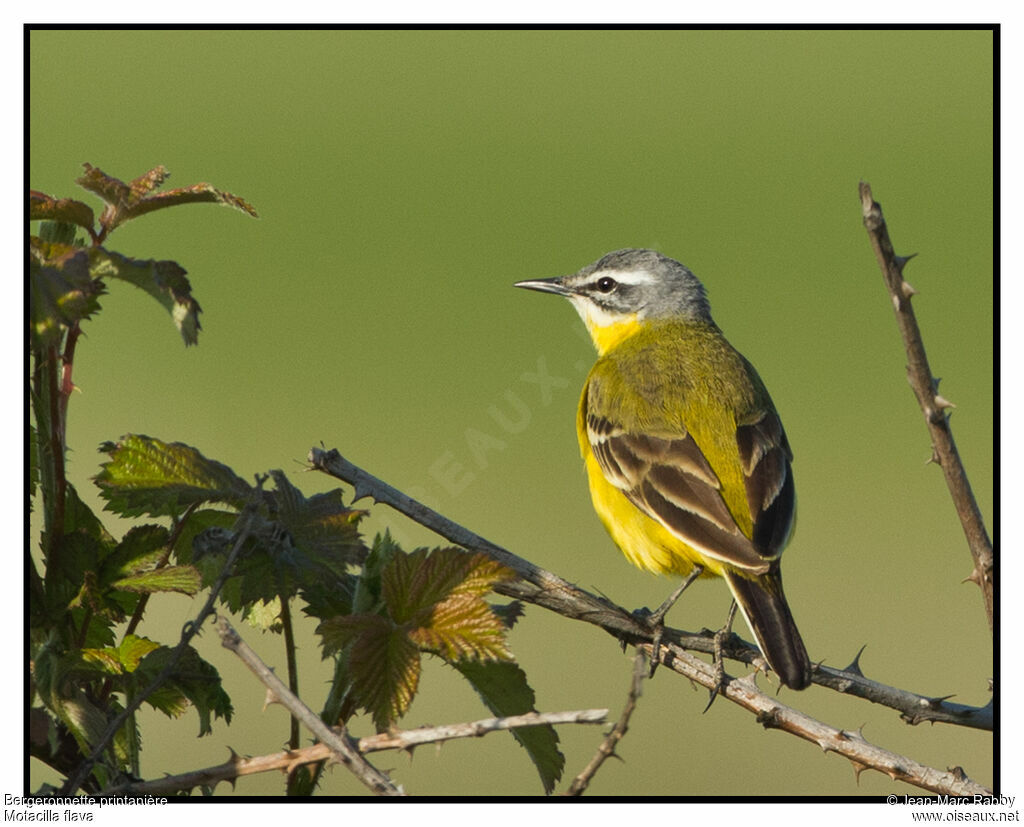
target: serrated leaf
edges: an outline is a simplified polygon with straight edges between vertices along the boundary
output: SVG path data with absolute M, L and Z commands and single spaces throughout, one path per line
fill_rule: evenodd
M 103 285 L 92 278 L 89 263 L 89 254 L 85 249 L 65 244 L 49 243 L 33 236 L 30 240 L 29 280 L 30 326 L 33 346 L 36 350 L 59 343 L 63 333 L 62 329 L 81 322 L 99 310 L 98 297 L 104 293 Z
M 83 188 L 97 195 L 110 205 L 117 205 L 128 202 L 131 198 L 131 189 L 120 180 L 106 174 L 90 164 L 84 163 L 85 172 L 75 181 Z
M 34 190 L 29 192 L 29 220 L 43 220 L 70 223 L 86 229 L 91 233 L 95 226 L 95 217 L 91 208 L 82 202 L 70 198 L 58 199 Z
M 242 211 L 253 217 L 258 217 L 256 210 L 245 200 L 231 193 L 220 190 L 208 183 L 202 182 L 187 187 L 170 190 L 140 200 L 125 211 L 123 220 L 128 220 L 162 208 L 195 203 L 215 203 Z
M 507 604 L 491 604 L 490 607 L 496 616 L 500 619 L 507 629 L 512 629 L 525 612 L 524 604 L 519 600 L 515 600 Z
M 43 221 L 39 228 L 39 237 L 46 242 L 85 248 L 86 244 L 77 240 L 77 230 L 75 224 L 62 221 Z
M 191 286 L 184 269 L 174 261 L 133 259 L 100 247 L 93 247 L 88 250 L 91 274 L 98 278 L 112 278 L 130 283 L 146 292 L 167 310 L 187 345 L 196 344 L 201 326 L 199 322 L 200 306 L 191 293 Z
M 143 435 L 125 435 L 116 445 L 103 447 L 112 459 L 102 464 L 102 471 L 93 478 L 107 502 L 106 508 L 124 516 L 172 516 L 180 513 L 189 505 L 224 501 L 240 508 L 252 489 L 227 466 L 203 456 L 196 448 L 180 443 L 168 443 Z
M 108 231 L 127 221 L 158 209 L 190 203 L 216 203 L 238 209 L 254 217 L 258 217 L 254 208 L 244 200 L 230 193 L 219 190 L 205 182 L 153 195 L 148 194 L 163 183 L 170 173 L 161 165 L 136 179 L 129 185 L 86 163 L 85 172 L 77 181 L 82 187 L 99 196 L 109 204 L 101 220 Z
M 470 683 L 493 714 L 500 717 L 524 714 L 535 710 L 535 696 L 521 668 L 513 662 L 499 662 L 462 661 L 451 663 Z M 564 769 L 565 757 L 558 748 L 559 738 L 556 729 L 548 724 L 510 730 L 513 736 L 526 750 L 538 772 L 546 795 L 552 792 Z
M 134 672 L 143 657 L 153 651 L 159 648 L 160 644 L 148 639 L 131 634 L 126 636 L 118 646 L 99 649 L 91 648 L 82 650 L 82 656 L 84 660 L 101 665 L 108 672 L 113 675 L 119 675 Z
M 169 171 L 161 164 L 146 173 L 133 180 L 129 186 L 132 200 L 136 200 L 144 197 L 163 183 L 169 175 Z
M 409 631 L 410 638 L 422 649 L 435 653 L 448 660 L 459 660 L 467 658 L 482 660 L 511 660 L 512 656 L 504 641 L 505 625 L 491 610 L 490 606 L 478 597 L 465 595 L 455 595 L 436 604 L 427 623 Z
M 139 593 L 166 592 L 175 592 L 191 595 L 197 594 L 201 587 L 201 577 L 198 571 L 192 566 L 167 566 L 154 570 L 118 579 L 112 583 L 113 588 L 121 590 Z
M 76 490 L 70 483 L 66 483 L 65 520 L 65 533 L 81 532 L 95 539 L 105 547 L 112 548 L 116 545 L 114 539 L 88 506 L 81 499 Z
M 88 754 L 93 746 L 103 734 L 107 725 L 107 719 L 101 710 L 89 701 L 81 690 L 76 690 L 70 698 L 59 698 L 52 709 L 72 734 L 84 754 Z
M 377 534 L 374 539 L 372 547 L 364 563 L 362 572 L 359 577 L 353 600 L 353 613 L 369 613 L 377 609 L 381 600 L 381 583 L 382 573 L 389 565 L 394 556 L 405 554 L 386 529 L 383 535 Z
M 295 545 L 313 566 L 323 566 L 338 576 L 346 574 L 348 564 L 360 564 L 365 562 L 367 551 L 359 537 L 358 523 L 368 512 L 344 507 L 340 489 L 316 495 L 307 499 L 287 478 L 282 471 L 273 469 L 270 473 L 275 483 L 274 497 L 277 507 L 277 516 L 290 533 Z
M 243 615 L 245 621 L 260 631 L 278 631 L 282 628 L 281 613 L 281 601 L 278 596 L 268 601 L 256 601 L 245 607 Z
M 159 525 L 150 524 L 131 527 L 110 555 L 104 559 L 100 571 L 100 581 L 106 584 L 120 578 L 154 569 L 165 556 L 170 534 L 166 528 Z
M 305 604 L 301 610 L 308 616 L 323 620 L 337 616 L 351 614 L 353 610 L 355 592 L 357 587 L 358 579 L 355 575 L 348 573 L 327 583 L 322 581 L 302 584 L 299 593 Z
M 496 582 L 515 578 L 515 573 L 482 554 L 467 552 L 454 546 L 430 551 L 422 547 L 406 555 L 396 555 L 382 575 L 382 595 L 391 615 L 397 623 L 418 622 L 423 625 L 429 622 L 428 617 L 439 602 L 456 596 L 478 597 L 488 593 Z
M 371 714 L 378 732 L 386 729 L 406 712 L 417 690 L 421 669 L 421 657 L 417 648 L 404 631 L 387 618 L 380 615 L 366 614 L 336 617 L 321 624 L 317 631 L 324 637 L 326 651 L 334 651 L 346 645 L 353 692 L 357 703 Z
M 238 512 L 208 508 L 194 510 L 179 531 L 174 546 L 175 559 L 181 564 L 196 563 L 193 545 L 195 540 L 211 528 L 229 533 L 239 518 Z M 197 564 L 197 568 L 206 576 L 206 572 L 202 564 Z M 220 569 L 218 565 L 214 574 L 214 580 L 219 573 Z M 210 585 L 213 581 L 204 580 L 204 585 Z M 200 546 L 206 541 L 200 540 Z
M 184 699 L 195 707 L 200 719 L 199 736 L 212 732 L 211 717 L 222 717 L 229 724 L 233 713 L 230 699 L 221 686 L 221 679 L 216 669 L 202 658 L 192 647 L 188 646 L 169 677 L 160 690 L 147 698 L 149 704 L 169 715 L 178 714 Z M 160 673 L 172 656 L 172 649 L 162 646 L 143 657 L 137 670 L 140 683 L 146 683 Z

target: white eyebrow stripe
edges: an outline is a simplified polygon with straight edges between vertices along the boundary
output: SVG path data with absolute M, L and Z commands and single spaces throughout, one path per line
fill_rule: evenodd
M 622 284 L 633 285 L 651 284 L 655 281 L 654 276 L 646 270 L 602 270 L 593 274 L 592 278 L 598 278 L 609 277 Z

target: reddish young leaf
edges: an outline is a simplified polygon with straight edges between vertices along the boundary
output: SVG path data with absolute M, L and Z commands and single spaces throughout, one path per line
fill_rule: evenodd
M 56 199 L 51 196 L 34 190 L 29 192 L 29 220 L 44 220 L 68 222 L 84 228 L 92 234 L 95 224 L 95 217 L 91 208 L 82 202 L 72 199 Z

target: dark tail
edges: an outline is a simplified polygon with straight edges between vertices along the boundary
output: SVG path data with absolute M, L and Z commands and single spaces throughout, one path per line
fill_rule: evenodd
M 782 683 L 795 690 L 802 690 L 810 684 L 810 662 L 801 637 L 784 596 L 780 572 L 777 567 L 766 574 L 748 578 L 737 572 L 726 572 L 725 577 L 742 612 L 771 668 L 778 674 Z

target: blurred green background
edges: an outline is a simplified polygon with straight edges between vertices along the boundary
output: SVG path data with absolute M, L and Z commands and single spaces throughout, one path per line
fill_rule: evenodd
M 97 202 L 73 183 L 86 161 L 125 181 L 163 163 L 176 187 L 206 180 L 255 204 L 261 219 L 206 205 L 160 212 L 117 229 L 107 246 L 126 254 L 181 262 L 204 309 L 199 347 L 186 350 L 165 312 L 140 291 L 116 282 L 78 347 L 68 439 L 72 480 L 95 510 L 99 443 L 132 431 L 189 443 L 247 476 L 279 466 L 309 495 L 335 486 L 302 466 L 309 447 L 322 443 L 495 542 L 626 607 L 657 606 L 674 584 L 633 569 L 616 550 L 591 511 L 574 435 L 575 405 L 593 350 L 568 303 L 511 288 L 515 280 L 568 273 L 618 247 L 652 246 L 692 267 L 708 288 L 716 321 L 767 381 L 795 451 L 800 526 L 784 560 L 787 592 L 812 658 L 841 668 L 866 644 L 861 664 L 868 677 L 912 690 L 984 705 L 993 668 L 990 636 L 962 534 L 911 391 L 892 310 L 860 219 L 857 181 L 870 181 L 901 254 L 919 253 L 907 270 L 932 366 L 952 402 L 954 434 L 987 520 L 993 507 L 993 36 L 985 31 L 33 31 L 30 37 L 30 185 L 45 192 Z M 857 778 L 847 761 L 773 730 L 721 699 L 704 715 L 706 694 L 665 671 L 648 683 L 617 762 L 605 764 L 589 791 L 609 795 L 877 795 L 914 791 L 872 771 Z M 605 706 L 617 718 L 630 682 L 630 656 L 600 630 L 529 607 L 510 639 L 545 711 Z M 145 714 L 143 766 L 147 778 L 222 763 L 229 751 L 255 755 L 280 750 L 287 739 L 287 713 L 278 705 L 261 712 L 264 691 L 208 631 L 197 646 L 223 673 L 237 719 L 199 741 L 194 712 L 181 723 Z M 505 734 L 404 754 L 378 754 L 373 761 L 415 795 L 536 795 L 542 790 L 526 754 Z M 908 727 L 891 711 L 814 687 L 780 700 L 941 770 L 956 764 L 981 783 L 993 783 L 992 735 L 946 726 Z M 490 714 L 450 669 L 432 661 L 404 727 L 478 719 Z M 721 581 L 703 581 L 668 616 L 680 628 L 718 627 L 730 600 Z M 330 673 L 305 622 L 300 650 L 302 695 L 319 710 Z M 143 633 L 171 643 L 199 604 L 166 595 Z M 600 743 L 600 727 L 562 727 L 567 780 L 582 769 Z M 388 526 L 408 548 L 438 540 L 380 505 L 364 525 L 369 535 Z M 265 660 L 285 672 L 281 639 L 242 629 Z M 284 780 L 272 774 L 241 779 L 234 794 L 280 794 Z M 325 778 L 324 793 L 362 795 L 366 790 L 338 767 Z M 33 764 L 30 789 L 51 777 Z

